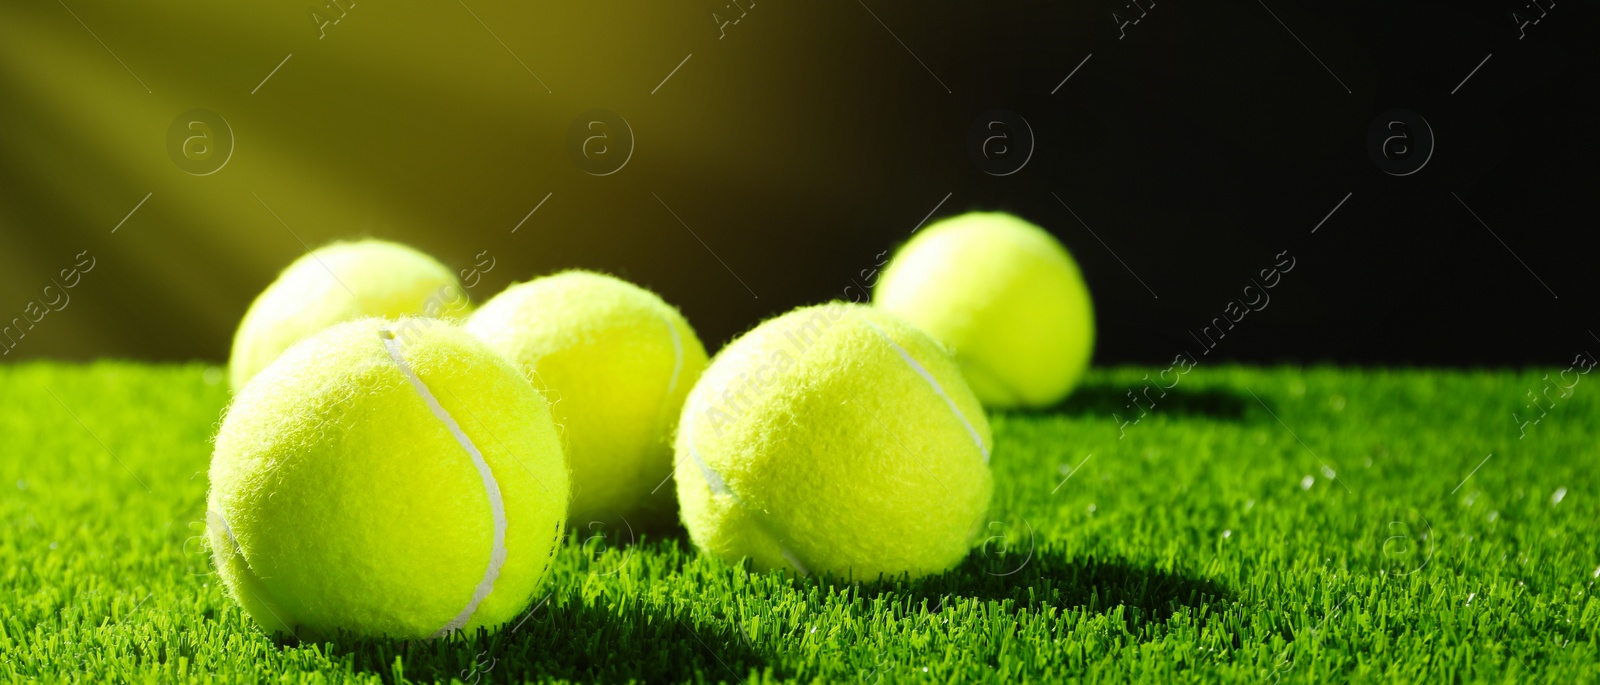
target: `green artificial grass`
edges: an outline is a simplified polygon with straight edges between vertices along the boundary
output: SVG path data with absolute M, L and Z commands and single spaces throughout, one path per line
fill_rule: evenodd
M 1061 408 L 993 416 L 997 491 L 987 539 L 958 570 L 926 580 L 851 585 L 753 574 L 695 553 L 679 531 L 627 543 L 625 530 L 581 530 L 562 550 L 538 605 L 501 634 L 427 642 L 277 643 L 260 632 L 219 586 L 202 539 L 210 441 L 228 398 L 219 368 L 99 363 L 0 365 L 0 589 L 0 675 L 11 680 L 313 682 L 697 681 L 874 682 L 1064 681 L 1097 682 L 1594 682 L 1600 679 L 1600 604 L 1592 596 L 1600 569 L 1599 376 L 1530 410 L 1528 392 L 1545 389 L 1544 372 L 1471 372 L 1197 367 L 1150 407 L 1140 369 L 1101 370 Z M 1122 429 L 1113 414 L 1132 420 L 1127 390 L 1138 392 L 1146 417 Z

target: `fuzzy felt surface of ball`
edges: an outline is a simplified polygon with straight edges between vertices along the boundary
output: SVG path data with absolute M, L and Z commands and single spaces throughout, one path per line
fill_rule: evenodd
M 488 301 L 466 321 L 465 328 L 511 361 L 549 399 L 556 423 L 560 427 L 573 477 L 573 503 L 570 514 L 573 529 L 598 526 L 658 528 L 674 519 L 672 490 L 660 486 L 672 469 L 672 437 L 684 399 L 706 365 L 707 355 L 693 329 L 678 311 L 649 290 L 611 276 L 587 271 L 568 271 L 514 285 Z
M 762 324 L 720 350 L 687 398 L 675 444 L 678 454 L 676 478 L 683 522 L 698 549 L 727 561 L 749 559 L 754 567 L 871 582 L 880 578 L 917 577 L 950 569 L 965 559 L 984 521 L 994 485 L 988 463 L 993 440 L 984 412 L 941 345 L 899 318 L 869 306 L 834 303 L 798 309 Z
M 458 327 L 432 319 L 368 319 L 336 325 L 293 345 L 233 399 L 219 430 L 209 472 L 207 537 L 222 583 L 253 619 L 269 633 L 315 640 L 343 635 L 415 639 L 502 625 L 527 607 L 547 571 L 565 521 L 569 484 L 558 435 L 544 398 L 508 362 Z
M 328 244 L 295 260 L 251 303 L 234 336 L 229 363 L 230 387 L 236 392 L 292 344 L 334 324 L 365 317 L 431 316 L 459 319 L 471 310 L 464 293 L 452 271 L 430 256 L 403 244 L 373 239 Z
M 942 220 L 926 227 L 893 256 L 874 289 L 873 304 L 914 324 L 950 348 L 975 394 L 988 408 L 1050 407 L 1067 396 L 1087 371 L 1094 345 L 1095 329 L 1092 300 L 1077 263 L 1059 241 L 1039 227 L 1010 214 L 974 212 Z

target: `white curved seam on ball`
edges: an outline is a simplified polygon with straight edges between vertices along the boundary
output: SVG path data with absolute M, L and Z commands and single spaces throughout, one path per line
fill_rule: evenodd
M 674 393 L 679 380 L 684 361 L 683 354 L 683 347 L 679 332 L 671 319 L 667 317 L 663 317 L 667 325 L 673 346 L 674 354 L 674 367 L 669 382 L 667 394 L 669 399 Z
M 981 452 L 985 463 L 989 462 L 991 456 L 988 448 L 984 443 L 973 425 L 961 411 L 935 378 L 902 347 L 876 325 L 869 321 L 863 320 L 866 324 L 887 342 L 913 370 L 921 376 L 945 402 L 949 407 L 951 411 L 961 422 L 971 438 Z
M 233 549 L 244 561 L 246 567 L 252 575 L 256 576 L 258 580 L 263 580 L 254 570 L 242 549 L 225 516 L 216 510 L 207 508 L 208 522 L 213 516 L 219 522 Z M 297 631 L 274 610 L 271 604 L 262 599 L 256 592 L 241 582 L 240 588 L 247 592 L 281 625 L 289 630 L 290 634 L 298 637 Z
M 684 437 L 691 457 L 696 463 L 714 494 L 724 494 L 730 496 L 739 507 L 746 508 L 743 500 L 727 486 L 725 480 L 701 458 L 695 446 L 692 430 Z M 781 556 L 802 576 L 812 575 L 808 569 L 789 548 L 780 541 L 778 536 L 766 526 L 758 512 L 752 511 L 752 518 L 757 527 L 771 539 L 774 545 L 778 547 Z M 682 429 L 689 432 L 689 425 L 693 422 L 685 421 Z
M 470 600 L 460 613 L 431 636 L 437 638 L 463 627 L 471 618 L 482 601 L 490 594 L 508 556 L 505 541 L 507 522 L 502 495 L 496 479 L 481 452 L 406 362 L 400 353 L 400 343 L 388 328 L 380 328 L 380 337 L 390 357 L 432 412 L 450 431 L 461 446 L 469 453 L 477 470 L 488 498 L 494 521 L 494 529 L 490 561 Z
M 207 508 L 208 519 L 213 516 L 220 524 L 223 530 L 235 551 L 236 551 L 243 557 L 243 552 L 231 528 L 224 515 L 213 509 Z
M 735 501 L 742 505 L 742 501 L 737 494 L 731 491 L 719 473 L 712 469 L 702 458 L 696 449 L 692 433 L 684 439 L 691 457 L 701 471 L 708 485 L 714 494 L 718 494 L 731 496 Z M 684 422 L 684 430 L 688 430 L 691 422 Z

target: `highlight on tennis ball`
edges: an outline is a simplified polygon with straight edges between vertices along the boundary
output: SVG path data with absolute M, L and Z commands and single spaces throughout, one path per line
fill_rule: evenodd
M 333 326 L 290 347 L 235 396 L 217 435 L 209 473 L 207 537 L 218 572 L 229 593 L 266 632 L 308 640 L 344 635 L 416 639 L 501 626 L 529 606 L 563 534 L 570 487 L 559 438 L 545 399 L 502 357 L 459 327 L 429 319 L 366 318 Z
M 685 398 L 707 363 L 706 351 L 685 317 L 655 294 L 618 278 L 594 272 L 573 270 L 514 285 L 487 301 L 463 325 L 514 364 L 550 401 L 556 424 L 560 427 L 573 481 L 571 521 L 575 529 L 599 521 L 620 525 L 670 525 L 675 517 L 675 503 L 669 488 L 652 493 L 672 471 L 671 439 Z
M 235 393 L 293 343 L 332 325 L 363 317 L 439 316 L 458 319 L 470 310 L 454 272 L 433 258 L 411 247 L 383 240 L 365 239 L 328 244 L 295 260 L 252 302 L 235 333 L 229 363 L 229 382 Z
M 1059 241 L 1038 226 L 1006 213 L 973 212 L 932 223 L 901 248 L 891 260 L 873 292 L 873 304 L 910 322 L 951 348 L 968 384 L 985 406 L 993 408 L 1046 407 L 1063 400 L 1083 377 L 1093 352 L 1095 331 L 1092 299 L 1076 262 Z
M 715 357 L 685 403 L 676 441 L 676 479 L 682 519 L 696 548 L 732 563 L 748 558 L 755 569 L 867 581 L 898 577 L 914 578 L 951 569 L 966 558 L 984 521 L 993 487 L 988 461 L 993 443 L 983 410 L 944 348 L 915 327 L 882 310 L 862 305 L 835 303 L 798 309 L 766 322 L 729 344 Z

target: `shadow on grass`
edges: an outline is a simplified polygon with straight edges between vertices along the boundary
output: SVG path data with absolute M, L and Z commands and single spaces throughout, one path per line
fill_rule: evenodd
M 975 552 L 962 565 L 944 574 L 910 581 L 891 581 L 871 587 L 880 598 L 898 597 L 915 607 L 924 603 L 932 613 L 961 598 L 1012 603 L 1015 610 L 1038 610 L 1048 608 L 1110 615 L 1123 606 L 1123 618 L 1132 632 L 1138 634 L 1137 626 L 1150 622 L 1165 622 L 1176 613 L 1207 614 L 1235 601 L 1233 595 L 1225 588 L 1209 580 L 1128 563 L 1124 560 L 1089 557 L 1072 558 L 1040 550 L 1030 555 L 1009 555 L 1000 559 Z
M 1169 389 L 1164 389 L 1152 383 L 1137 382 L 1133 384 L 1114 385 L 1106 383 L 1088 384 L 1080 387 L 1059 404 L 1044 409 L 1015 411 L 1023 415 L 1056 415 L 1110 417 L 1115 413 L 1128 420 L 1135 420 L 1144 415 L 1197 416 L 1217 419 L 1242 420 L 1253 400 L 1220 388 L 1189 389 L 1179 385 Z
M 620 521 L 570 528 L 562 553 L 579 555 L 577 575 L 564 583 L 549 580 L 528 608 L 492 635 L 482 630 L 435 640 L 404 640 L 340 637 L 318 642 L 284 642 L 283 647 L 321 650 L 355 672 L 377 676 L 387 683 L 433 682 L 500 683 L 558 680 L 602 683 L 721 680 L 738 683 L 752 671 L 766 670 L 765 660 L 738 627 L 692 614 L 689 606 L 668 609 L 640 598 L 620 599 L 593 591 L 592 582 L 609 578 L 638 549 L 681 562 L 688 542 L 680 527 L 664 525 L 624 527 Z M 606 550 L 625 552 L 619 558 Z
M 301 644 L 300 648 L 320 650 L 355 672 L 375 675 L 389 683 L 457 680 L 469 684 L 556 679 L 589 682 L 740 681 L 753 670 L 781 678 L 771 646 L 758 646 L 727 620 L 694 619 L 687 608 L 664 609 L 633 603 L 615 606 L 602 599 L 585 601 L 582 583 L 545 595 L 536 605 L 495 635 L 477 634 L 430 641 L 349 640 Z M 1235 601 L 1226 589 L 1209 580 L 1132 564 L 1120 559 L 1075 558 L 1040 550 L 1034 554 L 992 556 L 975 551 L 962 565 L 946 573 L 921 579 L 862 583 L 850 589 L 859 596 L 900 606 L 905 615 L 938 614 L 959 603 L 1000 602 L 1011 612 L 1056 610 L 1118 617 L 1139 641 L 1155 635 L 1149 629 L 1179 613 L 1204 617 Z M 816 586 L 849 587 L 847 581 L 806 578 L 783 582 L 796 597 L 810 595 Z
M 661 613 L 625 608 L 585 605 L 581 589 L 572 588 L 559 597 L 554 592 L 496 634 L 479 633 L 429 641 L 408 641 L 373 639 L 342 640 L 300 646 L 326 651 L 332 659 L 346 663 L 353 671 L 375 675 L 388 683 L 458 681 L 470 684 L 522 682 L 555 679 L 588 682 L 690 681 L 711 677 L 733 682 L 742 681 L 751 670 L 763 670 L 765 661 L 741 634 L 724 626 L 694 622 L 686 613 Z

